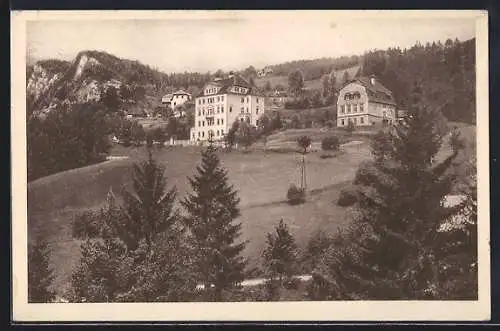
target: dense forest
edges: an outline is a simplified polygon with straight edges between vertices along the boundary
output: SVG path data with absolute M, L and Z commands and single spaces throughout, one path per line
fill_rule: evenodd
M 419 84 L 423 90 L 423 96 L 429 105 L 441 110 L 448 120 L 471 123 L 475 123 L 475 39 L 462 42 L 449 39 L 443 44 L 439 42 L 428 43 L 424 45 L 418 43 L 409 49 L 391 48 L 385 51 L 379 50 L 371 51 L 364 55 L 362 70 L 363 75 L 376 75 L 385 86 L 392 90 L 399 106 L 405 109 L 410 103 L 409 98 L 411 90 L 415 84 Z
M 358 65 L 360 61 L 359 56 L 354 55 L 349 57 L 345 56 L 338 58 L 323 58 L 311 60 L 302 60 L 286 62 L 281 64 L 268 66 L 273 70 L 273 75 L 288 75 L 297 70 L 300 70 L 304 76 L 304 80 L 313 80 L 322 78 L 324 75 L 336 70 L 340 70 L 352 67 Z
M 50 112 L 45 119 L 34 116 L 29 117 L 27 124 L 27 169 L 28 181 L 69 169 L 76 168 L 104 160 L 110 147 L 108 137 L 111 127 L 106 120 L 108 116 L 103 106 L 86 104 L 85 105 L 74 105 L 70 108 L 60 109 L 54 112 Z

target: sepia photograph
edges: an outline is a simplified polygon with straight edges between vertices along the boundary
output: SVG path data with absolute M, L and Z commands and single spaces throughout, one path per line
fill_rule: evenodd
M 430 319 L 486 320 L 490 318 L 488 58 L 487 11 L 209 11 L 172 10 L 151 12 L 117 11 L 12 12 L 12 95 L 13 285 L 14 317 L 24 320 L 397 320 Z

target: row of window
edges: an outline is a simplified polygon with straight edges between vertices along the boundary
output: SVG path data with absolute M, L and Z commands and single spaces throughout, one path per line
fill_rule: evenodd
M 244 106 L 241 106 L 240 109 L 240 114 L 244 114 L 245 113 L 245 109 Z M 259 114 L 259 106 L 256 106 L 256 114 Z M 248 107 L 246 109 L 246 113 L 250 113 L 250 111 Z
M 389 116 L 390 117 L 394 117 L 393 111 L 390 109 L 386 110 L 388 111 L 384 110 L 383 111 L 383 115 L 384 119 L 388 114 Z
M 215 121 L 214 119 L 207 119 L 206 123 L 208 127 L 209 126 L 214 125 Z M 219 117 L 216 121 L 217 125 L 223 125 L 224 123 L 224 119 L 221 118 L 220 120 Z M 198 127 L 204 127 L 205 125 L 205 120 L 201 121 L 198 121 Z
M 353 122 L 354 125 L 358 124 L 358 118 L 354 117 L 355 118 L 345 119 L 341 119 L 341 124 L 342 126 L 349 122 Z M 364 117 L 359 117 L 359 122 L 360 124 L 364 124 Z
M 233 86 L 233 91 L 234 91 L 238 93 L 246 93 L 247 91 L 247 89 L 245 88 L 243 88 L 236 86 L 234 88 Z
M 241 97 L 241 103 L 245 103 L 245 100 L 248 104 L 250 101 L 250 99 L 247 95 L 246 99 L 245 97 Z M 256 102 L 259 103 L 259 98 L 256 98 Z
M 354 92 L 352 93 L 346 93 L 344 96 L 344 100 L 353 100 L 360 99 L 361 97 L 360 93 L 358 92 Z
M 215 136 L 218 137 L 223 136 L 224 134 L 224 130 L 222 129 L 220 130 L 216 130 L 215 132 Z M 204 138 L 205 136 L 205 131 L 198 131 L 198 138 Z M 207 135 L 208 137 L 208 133 L 207 131 Z
M 213 115 L 214 113 L 214 109 L 211 109 L 205 110 L 204 106 L 203 108 L 198 110 L 198 116 L 205 115 Z M 215 114 L 224 113 L 224 106 L 217 106 L 217 107 L 215 110 Z M 230 106 L 230 111 L 231 113 L 232 109 Z
M 360 113 L 364 111 L 364 104 L 362 103 L 360 104 L 352 104 L 342 105 L 341 108 L 341 114 L 349 113 L 354 112 L 352 113 L 358 112 L 358 108 Z
M 214 94 L 218 92 L 218 89 L 216 88 L 210 88 L 205 90 L 205 94 Z
M 198 103 L 199 105 L 207 103 L 221 102 L 224 101 L 224 96 L 216 96 L 218 97 L 214 97 L 202 98 L 198 99 Z

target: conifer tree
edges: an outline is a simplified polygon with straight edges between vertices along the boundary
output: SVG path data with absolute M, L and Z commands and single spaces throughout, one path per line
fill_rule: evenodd
M 149 158 L 141 164 L 133 166 L 133 192 L 127 191 L 123 194 L 124 206 L 119 206 L 111 190 L 105 205 L 99 212 L 84 214 L 87 225 L 81 225 L 81 221 L 74 223 L 78 228 L 75 235 L 84 241 L 81 246 L 82 254 L 80 264 L 73 275 L 72 283 L 77 301 L 104 302 L 128 301 L 133 302 L 189 300 L 196 287 L 191 256 L 190 247 L 184 239 L 184 229 L 180 223 L 178 212 L 173 208 L 176 196 L 175 188 L 166 191 L 166 180 L 163 173 L 165 168 L 155 162 L 149 150 Z
M 144 239 L 149 248 L 155 240 L 158 234 L 169 231 L 175 238 L 180 230 L 178 221 L 179 217 L 178 212 L 173 209 L 177 194 L 176 187 L 166 190 L 166 180 L 164 176 L 165 168 L 157 163 L 153 157 L 150 149 L 147 149 L 148 153 L 148 159 L 140 164 L 134 164 L 133 169 L 133 192 L 127 191 L 123 193 L 125 205 L 125 224 L 123 236 L 127 237 L 127 243 L 131 249 L 136 248 L 140 240 Z
M 275 227 L 275 231 L 267 234 L 267 238 L 266 247 L 263 252 L 262 255 L 268 276 L 272 279 L 278 277 L 280 285 L 284 277 L 291 277 L 293 275 L 297 260 L 297 248 L 294 237 L 290 232 L 288 227 L 282 218 Z
M 49 259 L 50 255 L 50 250 L 47 243 L 39 233 L 35 239 L 34 243 L 30 245 L 28 259 L 28 302 L 33 303 L 45 303 L 50 302 L 55 298 L 55 294 L 51 289 L 52 283 L 54 278 L 53 271 L 50 265 Z
M 197 166 L 195 175 L 189 179 L 192 190 L 182 202 L 187 212 L 185 219 L 195 246 L 197 269 L 205 288 L 205 299 L 219 301 L 223 300 L 223 291 L 229 289 L 243 280 L 245 267 L 247 262 L 241 255 L 246 245 L 245 241 L 238 241 L 241 233 L 241 223 L 236 222 L 236 218 L 240 215 L 238 193 L 228 181 L 227 171 L 222 166 L 213 146 L 208 146 L 202 153 L 201 164 Z
M 227 134 L 225 137 L 226 145 L 228 149 L 231 149 L 235 143 L 236 141 L 237 136 L 236 135 L 240 125 L 239 126 L 239 121 L 235 120 L 232 125 Z
M 469 174 L 465 187 L 461 189 L 459 197 L 462 197 L 460 203 L 456 206 L 457 212 L 451 220 L 444 224 L 441 229 L 437 246 L 441 249 L 438 258 L 441 262 L 441 266 L 438 285 L 434 290 L 441 296 L 456 300 L 477 300 L 478 294 L 478 258 L 477 205 L 477 181 L 475 167 L 475 157 L 471 162 L 473 173 Z
M 415 91 L 413 102 L 414 107 L 404 123 L 387 133 L 392 146 L 389 150 L 385 144 L 373 144 L 384 150 L 374 151 L 376 156 L 372 171 L 366 173 L 363 182 L 364 186 L 359 192 L 358 213 L 347 232 L 337 237 L 338 246 L 330 248 L 325 255 L 324 263 L 319 273 L 323 274 L 321 281 L 328 281 L 328 299 L 407 299 L 440 298 L 432 289 L 436 283 L 439 272 L 439 249 L 436 245 L 439 226 L 457 210 L 443 206 L 442 201 L 450 191 L 455 182 L 455 175 L 449 170 L 458 152 L 452 151 L 447 158 L 440 162 L 435 161 L 435 157 L 441 146 L 444 134 L 440 125 L 442 119 L 441 114 L 423 105 L 418 87 Z

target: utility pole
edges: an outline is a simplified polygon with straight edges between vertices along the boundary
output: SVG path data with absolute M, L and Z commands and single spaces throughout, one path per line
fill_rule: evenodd
M 302 188 L 304 191 L 305 193 L 306 188 L 307 184 L 306 186 L 306 170 L 305 155 L 303 155 L 303 184 Z

